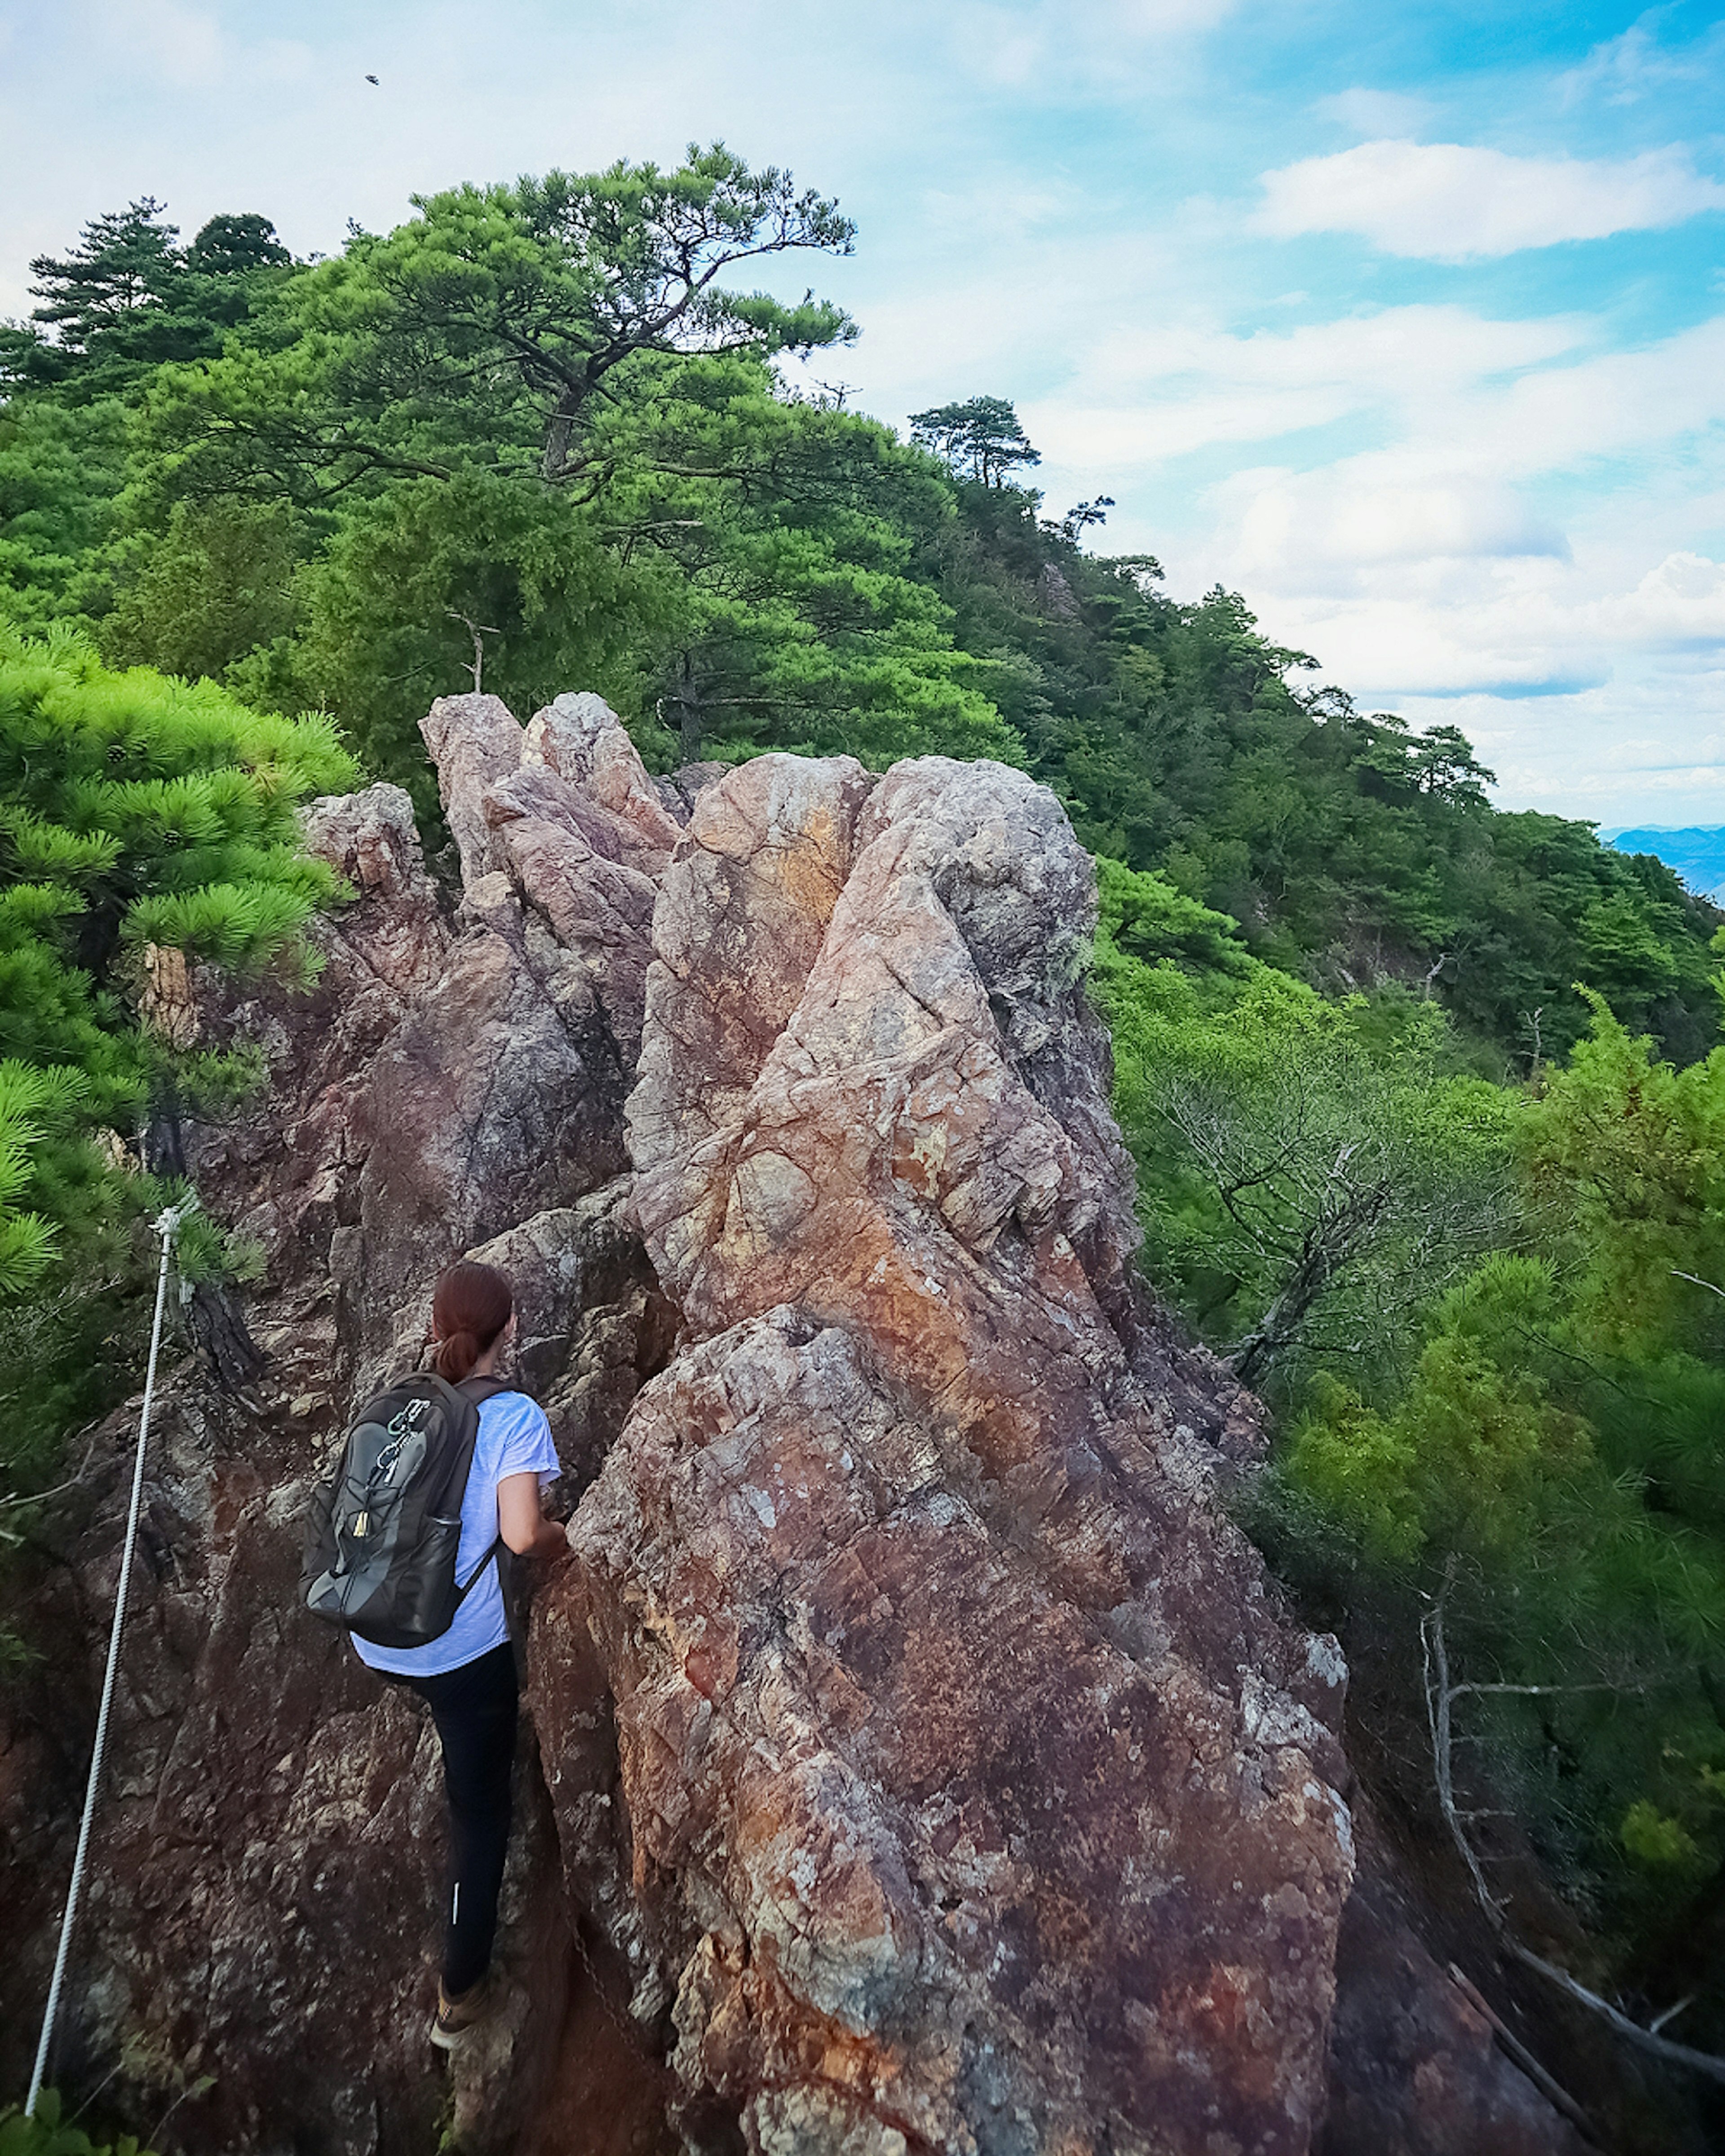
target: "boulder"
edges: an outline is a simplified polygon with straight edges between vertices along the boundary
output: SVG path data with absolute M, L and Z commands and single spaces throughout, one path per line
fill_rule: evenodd
M 1092 871 L 1051 796 L 1006 767 L 922 760 L 870 786 L 856 767 L 762 757 L 701 793 L 659 903 L 639 1080 L 627 1113 L 646 1248 L 687 1329 L 682 1351 L 643 1394 L 569 1531 L 579 1565 L 541 1604 L 536 1717 L 553 1773 L 571 1677 L 555 1640 L 585 1629 L 613 1695 L 640 1986 L 670 2008 L 691 2133 L 717 2103 L 757 2149 L 1153 2146 L 1303 2150 L 1321 2112 L 1336 1932 L 1351 1872 L 1337 1651 L 1276 1617 L 1251 1551 L 1211 1503 L 1215 1450 L 1144 1389 L 1098 1301 L 1092 1276 L 1117 1286 L 1134 1237 L 1098 1040 L 1079 985 L 1095 918 Z M 584 1754 L 553 1798 L 572 1876 L 614 1896 L 621 1855 Z
M 767 757 L 655 780 L 598 697 L 557 697 L 524 729 L 494 696 L 441 699 L 424 722 L 462 875 L 459 896 L 427 876 L 406 794 L 388 785 L 310 807 L 305 834 L 354 894 L 315 930 L 324 965 L 309 989 L 175 973 L 174 1024 L 261 1051 L 264 1085 L 228 1116 L 157 1133 L 257 1251 L 262 1277 L 228 1298 L 244 1354 L 207 1362 L 180 1336 L 164 1360 L 105 1803 L 53 2073 L 147 2129 L 171 2104 L 178 2146 L 234 2156 L 417 2156 L 444 2133 L 473 2156 L 955 2150 L 1277 2156 L 1323 2148 L 1568 2156 L 1568 2130 L 1486 2044 L 1399 1907 L 1354 1899 L 1340 1655 L 1288 1620 L 1224 1501 L 1263 1442 L 1259 1409 L 1134 1281 L 1132 1172 L 1110 1116 L 1107 1042 L 1083 994 L 1095 901 L 1090 866 L 1052 794 L 1004 766 Z M 419 1349 L 436 1271 L 465 1250 L 506 1266 L 521 1304 L 518 1373 L 547 1403 L 572 1501 L 571 1552 L 534 1599 L 499 2020 L 445 2079 L 426 2042 L 441 1850 L 435 1743 L 418 1708 L 295 1610 L 299 1512 L 362 1393 Z M 33 1521 L 8 1616 L 34 1656 L 0 1693 L 0 2071 L 23 2086 L 71 1854 L 125 1516 L 136 1400 L 90 1433 L 71 1487 Z
M 527 728 L 526 761 L 542 762 L 614 819 L 621 845 L 636 856 L 634 864 L 651 876 L 661 874 L 679 837 L 680 824 L 667 810 L 628 732 L 615 713 L 598 696 L 562 694 L 534 716 Z

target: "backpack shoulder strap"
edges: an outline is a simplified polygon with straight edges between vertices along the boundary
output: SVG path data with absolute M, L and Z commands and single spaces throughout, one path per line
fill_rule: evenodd
M 478 1404 L 498 1394 L 517 1389 L 493 1376 L 468 1377 L 459 1382 L 453 1388 L 455 1391 Z
M 479 1428 L 478 1409 L 486 1399 L 518 1389 L 490 1375 L 464 1378 L 449 1389 L 460 1399 L 472 1405 L 472 1430 L 467 1447 L 467 1461 L 470 1471 Z M 465 1584 L 458 1588 L 457 1602 L 460 1602 L 478 1583 L 494 1558 L 499 1562 L 500 1586 L 502 1583 L 502 1566 L 511 1555 L 500 1532 Z M 508 1609 L 508 1594 L 505 1593 L 506 1609 L 514 1637 L 514 1616 Z

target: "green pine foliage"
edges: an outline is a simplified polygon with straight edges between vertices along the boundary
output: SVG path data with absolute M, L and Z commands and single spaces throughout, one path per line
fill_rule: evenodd
M 643 597 L 562 494 L 528 489 L 481 470 L 457 472 L 449 481 L 406 478 L 354 502 L 323 551 L 296 571 L 294 633 L 282 634 L 227 670 L 235 690 L 264 703 L 316 703 L 332 712 L 365 763 L 407 787 L 429 829 L 437 819 L 437 783 L 425 757 L 418 723 L 434 697 L 470 687 L 475 629 L 481 633 L 485 685 L 526 714 L 557 692 L 552 684 L 578 679 L 611 693 L 626 708 L 639 708 L 640 674 L 632 651 L 643 623 Z
M 1453 726 L 1424 732 L 1306 683 L 1312 661 L 1266 641 L 1238 595 L 1170 598 L 1157 562 L 1093 554 L 1106 498 L 1048 519 L 1024 480 L 1039 460 L 1009 399 L 982 395 L 916 414 L 908 446 L 826 391 L 789 393 L 778 362 L 840 348 L 855 332 L 844 311 L 812 297 L 788 305 L 746 289 L 758 257 L 849 252 L 853 231 L 834 203 L 713 145 L 671 169 L 634 164 L 427 196 L 393 232 L 357 232 L 331 261 L 293 265 L 257 217 L 216 218 L 184 249 L 153 199 L 95 222 L 68 254 L 35 264 L 40 305 L 0 416 L 0 608 L 26 625 L 83 622 L 110 662 L 218 679 L 252 706 L 328 711 L 372 768 L 408 786 L 430 829 L 437 814 L 416 725 L 430 698 L 470 685 L 477 649 L 485 685 L 526 708 L 577 682 L 599 689 L 623 711 L 655 764 L 783 747 L 851 750 L 874 765 L 931 748 L 1021 762 L 1060 790 L 1087 844 L 1233 917 L 1253 955 L 1329 994 L 1429 987 L 1494 1075 L 1561 1058 L 1587 1029 L 1589 988 L 1681 1063 L 1705 1054 L 1714 1032 L 1707 943 L 1719 917 L 1656 860 L 1603 849 L 1587 824 L 1490 807 L 1486 773 Z
M 903 756 L 934 752 L 1022 761 L 1022 749 L 981 685 L 984 670 L 955 645 L 950 608 L 915 571 L 916 554 L 952 513 L 949 493 L 927 461 L 880 427 L 824 399 L 787 398 L 757 356 L 665 361 L 639 370 L 639 393 L 629 408 L 595 428 L 594 453 L 612 459 L 618 477 L 605 497 L 608 537 L 650 600 L 643 692 L 682 761 L 740 757 L 778 746 L 815 753 L 851 752 L 877 769 Z
M 0 326 L 0 388 L 51 390 L 72 406 L 126 392 L 152 367 L 168 362 L 214 356 L 229 330 L 245 321 L 291 260 L 267 219 L 252 213 L 213 218 L 184 249 L 160 202 L 147 197 L 91 220 L 65 257 L 39 256 L 31 262 L 32 292 L 40 301 L 28 326 Z
M 1697 1999 L 1683 2034 L 1725 2050 L 1719 1956 L 1692 1952 L 1725 1893 L 1725 1214 L 1716 911 L 1655 860 L 1602 848 L 1589 824 L 1491 806 L 1491 776 L 1454 726 L 1420 732 L 1312 683 L 1312 660 L 1268 641 L 1237 593 L 1173 598 L 1156 560 L 1096 552 L 1106 497 L 1049 516 L 1027 480 L 1040 461 L 1009 399 L 980 395 L 917 413 L 906 443 L 810 378 L 856 331 L 840 308 L 748 290 L 756 257 L 848 253 L 853 233 L 834 203 L 715 145 L 670 171 L 644 163 L 426 196 L 392 233 L 356 232 L 332 260 L 293 264 L 259 217 L 217 218 L 186 249 L 151 199 L 94 222 L 65 256 L 37 260 L 35 319 L 0 336 L 0 1280 L 33 1381 L 0 1369 L 0 1408 L 39 1395 L 47 1423 L 89 1410 L 88 1373 L 125 1360 L 115 1172 L 88 1133 L 136 1120 L 156 1085 L 234 1084 L 234 1070 L 173 1068 L 131 1017 L 146 947 L 169 944 L 230 967 L 303 965 L 300 930 L 332 886 L 296 850 L 293 804 L 364 765 L 408 787 L 430 831 L 438 809 L 417 724 L 430 699 L 482 682 L 523 712 L 567 687 L 596 687 L 623 713 L 654 767 L 768 750 L 999 757 L 1052 784 L 1101 864 L 1096 969 L 1153 1279 L 1275 1408 L 1279 1465 L 1252 1522 L 1279 1565 L 1418 1727 L 1420 1599 L 1451 1581 L 1454 1648 L 1472 1676 L 1592 1689 L 1475 1702 L 1480 1756 L 1601 1932 L 1599 1957 L 1631 1989 L 1681 1945 Z
M 1567 1060 L 1508 1086 L 1476 1075 L 1455 1024 L 1435 1003 L 1392 988 L 1328 999 L 1253 955 L 1235 924 L 1166 880 L 1103 861 L 1096 984 L 1114 1036 L 1117 1111 L 1137 1165 L 1147 1269 L 1205 1337 L 1273 1402 L 1284 1432 L 1272 1477 L 1250 1500 L 1250 1523 L 1321 1622 L 1338 1627 L 1362 1681 L 1420 1729 L 1420 1614 L 1445 1594 L 1452 1652 L 1471 1679 L 1543 1688 L 1469 1704 L 1474 1801 L 1512 1804 L 1554 1875 L 1600 1928 L 1596 1951 L 1620 1983 L 1668 2005 L 1659 1973 L 1681 1949 L 1692 2006 L 1685 2040 L 1725 2049 L 1725 1967 L 1695 1948 L 1725 1884 L 1725 1049 L 1678 1066 L 1589 993 L 1589 1029 Z
M 297 978 L 311 963 L 301 932 L 315 910 L 339 896 L 336 878 L 301 851 L 295 806 L 311 793 L 349 787 L 358 775 L 327 720 L 251 712 L 209 681 L 193 686 L 141 670 L 112 673 L 85 640 L 63 630 L 40 642 L 0 629 L 0 1302 L 8 1308 L 0 1481 L 32 1487 L 51 1472 L 54 1435 L 126 1373 L 124 1353 L 113 1353 L 132 1275 L 128 1223 L 157 1195 L 147 1178 L 121 1168 L 116 1131 L 133 1131 L 162 1088 L 206 1095 L 244 1076 L 234 1060 L 178 1055 L 136 1017 L 147 947 L 165 945 L 236 971 L 273 964 Z
M 984 487 L 1000 487 L 1016 472 L 1041 462 L 1010 403 L 997 397 L 982 396 L 911 414 L 912 439 L 942 459 L 957 473 Z
M 1033 494 L 959 478 L 956 517 L 940 534 L 931 570 L 954 611 L 960 647 L 993 663 L 987 686 L 1026 743 L 1030 768 L 1060 791 L 1087 844 L 1138 870 L 1156 869 L 1189 895 L 1235 918 L 1255 954 L 1332 993 L 1430 980 L 1435 1000 L 1520 1071 L 1568 1049 L 1586 1030 L 1589 1009 L 1576 983 L 1604 993 L 1632 1029 L 1652 1032 L 1680 1061 L 1705 1054 L 1716 1032 L 1708 942 L 1720 916 L 1658 860 L 1602 848 L 1591 826 L 1532 812 L 1494 811 L 1483 792 L 1490 776 L 1453 726 L 1417 736 L 1394 715 L 1360 713 L 1341 692 L 1302 687 L 1310 658 L 1268 644 L 1240 598 L 1217 589 L 1194 603 L 1167 597 L 1156 562 L 1086 556 L 1060 525 L 1039 520 Z
M 59 1137 L 74 1127 L 88 1104 L 90 1087 L 83 1071 L 62 1065 L 39 1069 L 17 1057 L 0 1060 L 0 1300 L 15 1299 L 39 1284 L 59 1250 L 60 1223 L 26 1203 L 34 1184 L 34 1155 L 51 1133 Z
M 1309 1548 L 1317 1525 L 1367 1581 L 1431 1593 L 1460 1562 L 1459 1622 L 1474 1669 L 1497 1681 L 1559 1687 L 1554 1693 L 1497 1702 L 1490 1717 L 1504 1774 L 1550 1860 L 1615 1929 L 1622 1967 L 1651 1967 L 1712 1910 L 1725 1868 L 1725 1049 L 1680 1070 L 1614 1019 L 1602 1001 L 1568 1065 L 1517 1106 L 1514 1144 L 1533 1250 L 1494 1255 L 1430 1308 L 1409 1382 L 1377 1398 L 1332 1372 L 1310 1389 L 1280 1469 L 1284 1517 Z M 1685 2041 L 1725 2043 L 1725 1971 L 1710 1967 Z
M 331 873 L 300 852 L 295 806 L 309 794 L 353 783 L 357 771 L 327 719 L 251 712 L 209 681 L 191 685 L 141 669 L 117 674 L 104 667 L 90 645 L 67 635 L 41 642 L 0 635 L 0 892 L 18 929 L 33 916 L 39 943 L 57 919 L 59 951 L 104 977 L 125 945 L 173 940 L 195 955 L 254 966 L 279 952 L 336 886 Z M 0 1020 L 9 1029 L 39 1022 L 23 1011 Z
M 46 395 L 14 396 L 0 408 L 0 622 L 38 634 L 56 622 L 92 621 L 108 604 L 114 567 L 110 552 L 121 529 L 119 497 L 126 480 L 126 408 L 110 397 L 74 408 Z
M 1095 989 L 1114 1034 L 1117 1110 L 1139 1171 L 1148 1267 L 1248 1382 L 1282 1400 L 1297 1395 L 1307 1373 L 1334 1364 L 1384 1380 L 1404 1363 L 1413 1329 L 1435 1295 L 1516 1229 L 1511 1163 L 1517 1096 L 1460 1067 L 1451 1026 L 1438 1007 L 1396 993 L 1331 999 L 1250 955 L 1234 924 L 1166 882 L 1103 860 Z
M 107 552 L 110 588 L 95 632 L 106 663 L 121 669 L 139 664 L 186 679 L 221 679 L 230 667 L 290 632 L 296 618 L 293 583 L 299 566 L 290 518 L 281 505 L 258 506 L 235 500 L 174 503 L 163 532 L 131 533 Z

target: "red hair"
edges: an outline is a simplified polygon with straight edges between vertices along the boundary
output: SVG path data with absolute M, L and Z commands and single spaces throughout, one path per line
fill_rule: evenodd
M 460 1260 L 449 1268 L 439 1280 L 434 1297 L 432 1327 L 435 1344 L 434 1367 L 448 1382 L 459 1383 L 500 1337 L 513 1312 L 512 1293 L 507 1278 L 498 1269 L 475 1260 Z

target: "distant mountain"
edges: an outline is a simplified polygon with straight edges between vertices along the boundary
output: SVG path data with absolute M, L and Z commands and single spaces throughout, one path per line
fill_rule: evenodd
M 1725 905 L 1725 827 L 1671 829 L 1642 827 L 1625 829 L 1607 836 L 1607 842 L 1620 851 L 1654 854 L 1680 875 L 1693 891 Z

